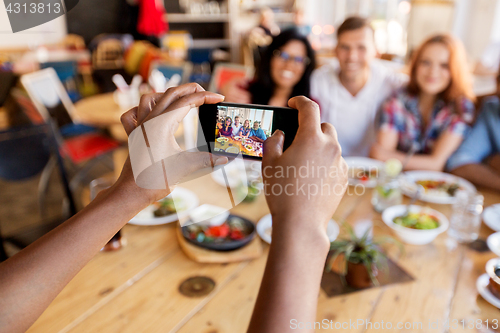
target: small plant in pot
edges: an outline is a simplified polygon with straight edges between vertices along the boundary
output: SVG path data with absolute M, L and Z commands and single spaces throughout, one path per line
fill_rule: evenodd
M 340 266 L 340 273 L 344 283 L 354 288 L 358 289 L 367 288 L 373 285 L 378 286 L 379 284 L 377 277 L 380 268 L 387 269 L 387 257 L 380 245 L 387 243 L 392 243 L 398 245 L 401 253 L 403 252 L 402 244 L 391 237 L 386 236 L 370 238 L 369 236 L 371 228 L 367 229 L 362 237 L 357 237 L 351 226 L 345 222 L 342 226 L 346 229 L 348 237 L 344 239 L 337 240 L 331 243 L 330 249 L 332 253 L 327 263 L 327 270 L 331 270 L 336 259 L 341 257 L 342 263 Z

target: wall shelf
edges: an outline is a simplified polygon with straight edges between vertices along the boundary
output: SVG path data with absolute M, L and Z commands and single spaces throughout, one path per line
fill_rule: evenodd
M 171 14 L 166 14 L 166 18 L 168 22 L 173 23 L 200 23 L 221 22 L 229 22 L 230 18 L 229 14 L 225 13 L 219 14 L 196 14 L 174 13 L 169 13 Z

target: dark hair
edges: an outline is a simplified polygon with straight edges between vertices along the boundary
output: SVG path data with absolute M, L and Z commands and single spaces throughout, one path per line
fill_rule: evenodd
M 267 47 L 262 56 L 260 65 L 257 69 L 255 81 L 250 85 L 249 90 L 252 95 L 252 103 L 265 105 L 268 104 L 275 89 L 275 84 L 272 79 L 270 73 L 271 72 L 270 65 L 273 54 L 275 50 L 278 50 L 291 41 L 296 40 L 302 42 L 306 48 L 306 54 L 310 61 L 306 66 L 301 79 L 293 88 L 290 98 L 296 96 L 303 95 L 309 97 L 310 91 L 310 77 L 316 65 L 315 54 L 306 36 L 300 33 L 295 29 L 290 29 L 282 32 L 274 38 L 271 44 Z
M 371 26 L 370 21 L 366 18 L 365 18 L 358 16 L 351 16 L 344 20 L 344 22 L 338 27 L 337 32 L 337 40 L 341 34 L 348 31 L 359 30 L 357 29 L 367 28 L 371 29 L 373 32 L 373 27 Z
M 225 130 L 227 131 L 229 127 L 228 128 L 227 121 L 228 120 L 230 120 L 231 124 L 228 126 L 232 126 L 232 122 L 233 122 L 231 118 L 232 117 L 227 116 L 224 121 L 223 125 Z

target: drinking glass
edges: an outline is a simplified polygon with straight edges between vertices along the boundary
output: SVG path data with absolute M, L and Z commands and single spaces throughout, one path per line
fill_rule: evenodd
M 98 194 L 98 193 L 110 187 L 112 183 L 109 179 L 103 178 L 98 178 L 91 181 L 90 186 L 90 198 L 92 202 Z M 124 243 L 121 234 L 121 230 L 115 234 L 101 250 L 102 251 L 114 251 L 120 249 Z
M 383 172 L 382 171 L 377 181 L 377 186 L 373 189 L 372 204 L 375 210 L 380 213 L 386 209 L 392 206 L 401 204 L 402 200 L 402 195 L 400 187 L 399 178 L 397 177 L 392 177 Z
M 456 201 L 453 206 L 453 210 L 448 231 L 449 235 L 462 243 L 469 243 L 474 241 L 478 238 L 481 221 L 481 214 L 483 210 L 484 197 L 479 194 L 462 190 L 457 192 L 456 197 Z

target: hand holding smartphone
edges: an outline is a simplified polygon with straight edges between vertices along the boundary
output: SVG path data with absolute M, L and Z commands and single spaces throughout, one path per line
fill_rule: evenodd
M 278 129 L 286 133 L 283 150 L 289 147 L 293 141 L 298 128 L 298 110 L 290 108 L 245 104 L 223 103 L 205 104 L 199 107 L 199 118 L 202 131 L 198 132 L 198 147 L 206 146 L 210 153 L 234 158 L 240 154 L 246 159 L 262 160 L 263 154 L 263 142 Z

